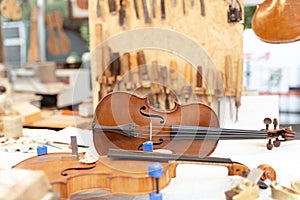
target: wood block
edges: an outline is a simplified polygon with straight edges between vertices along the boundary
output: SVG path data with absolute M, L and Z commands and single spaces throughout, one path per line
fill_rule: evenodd
M 29 102 L 19 102 L 12 105 L 12 107 L 13 111 L 16 112 L 22 116 L 23 124 L 29 124 L 34 122 L 42 120 L 41 113 L 40 109 L 33 105 Z
M 38 171 L 19 169 L 10 169 L 6 170 L 0 170 L 0 199 L 8 199 L 12 200 L 23 199 L 39 200 L 45 198 L 54 200 L 55 199 L 59 199 L 57 194 L 52 192 L 51 186 L 46 177 L 42 171 Z

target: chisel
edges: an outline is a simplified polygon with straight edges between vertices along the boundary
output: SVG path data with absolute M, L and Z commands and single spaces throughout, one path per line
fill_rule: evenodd
M 205 7 L 204 0 L 200 0 L 201 14 L 203 16 L 205 16 Z
M 120 0 L 120 4 L 119 17 L 119 25 L 122 27 L 126 26 L 125 25 L 126 17 L 125 6 L 125 2 L 124 0 Z
M 165 6 L 165 1 L 163 0 L 161 0 L 161 19 L 164 20 L 166 19 Z
M 139 15 L 138 4 L 137 0 L 134 0 L 134 7 L 136 15 L 136 18 L 139 19 Z
M 152 6 L 153 18 L 156 18 L 156 12 L 157 0 L 152 0 Z
M 144 19 L 146 24 L 150 24 L 151 23 L 150 10 L 150 4 L 149 0 L 142 0 L 144 13 Z

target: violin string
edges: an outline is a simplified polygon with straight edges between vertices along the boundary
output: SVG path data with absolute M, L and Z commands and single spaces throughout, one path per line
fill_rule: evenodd
M 266 138 L 267 135 L 265 134 L 252 134 L 254 133 L 248 134 L 227 134 L 215 133 L 205 132 L 199 133 L 197 132 L 179 133 L 172 135 L 170 135 L 168 131 L 160 131 L 160 134 L 157 136 L 163 137 L 167 137 L 178 138 L 182 139 L 183 138 L 187 138 L 192 139 L 190 138 L 203 139 L 210 139 L 214 138 L 219 139 L 224 139 L 228 138 L 237 139 L 242 138 L 253 139 L 257 139 Z M 138 137 L 143 137 L 141 136 L 148 137 L 149 137 L 149 133 L 146 131 L 140 131 L 142 132 L 138 132 Z M 169 134 L 164 134 L 167 133 Z
M 230 135 L 237 136 L 244 135 L 248 136 L 255 135 L 261 135 L 265 137 L 267 134 L 266 132 L 262 131 L 252 131 L 246 132 L 248 131 L 235 132 L 231 132 L 227 130 L 222 129 L 214 130 L 207 129 L 205 130 L 195 130 L 187 129 L 189 130 L 184 130 L 174 131 L 175 133 L 174 135 L 184 134 L 182 135 L 191 134 L 196 134 L 198 135 L 205 134 L 213 135 L 211 134 L 220 135 L 224 135 L 222 136 Z M 138 128 L 137 127 L 136 132 L 141 133 L 145 133 L 146 131 L 146 135 L 148 133 L 149 129 L 145 128 Z M 168 133 L 169 137 L 170 136 L 170 132 L 172 132 L 172 131 L 161 129 L 157 129 L 156 132 L 164 133 Z M 153 131 L 155 130 L 153 129 L 152 129 Z
M 180 128 L 178 125 L 179 128 L 175 127 L 175 130 L 178 130 L 184 132 L 193 132 L 197 131 L 197 132 L 201 131 L 206 132 L 220 132 L 223 134 L 229 133 L 232 134 L 246 133 L 247 134 L 253 133 L 260 134 L 266 133 L 265 131 L 253 130 L 234 129 L 226 129 L 210 127 L 206 127 L 188 126 L 181 126 L 184 128 Z M 171 132 L 168 130 L 164 130 L 163 127 L 159 126 L 153 126 L 152 124 L 152 130 L 157 130 L 160 132 Z M 136 130 L 140 130 L 141 131 L 145 130 L 149 130 L 149 126 L 139 126 L 141 127 L 137 127 Z

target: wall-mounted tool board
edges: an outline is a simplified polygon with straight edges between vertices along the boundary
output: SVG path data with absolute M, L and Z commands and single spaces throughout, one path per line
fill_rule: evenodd
M 187 62 L 191 63 L 193 67 L 192 85 L 195 85 L 196 79 L 196 70 L 198 65 L 203 66 L 203 80 L 207 88 L 216 88 L 216 79 L 217 75 L 209 75 L 208 69 L 214 67 L 222 73 L 223 80 L 223 85 L 226 90 L 225 96 L 236 96 L 236 91 L 240 91 L 242 86 L 242 79 L 237 78 L 238 71 L 242 72 L 243 47 L 242 42 L 244 26 L 241 22 L 228 23 L 228 17 L 227 13 L 232 2 L 229 0 L 204 0 L 204 6 L 205 16 L 202 15 L 200 1 L 198 0 L 177 0 L 175 7 L 172 0 L 165 0 L 165 19 L 161 19 L 161 0 L 156 0 L 156 18 L 153 18 L 153 1 L 149 0 L 151 23 L 145 23 L 144 18 L 143 4 L 144 0 L 137 0 L 138 4 L 139 18 L 137 20 L 134 2 L 133 0 L 126 0 L 124 8 L 126 13 L 125 26 L 119 26 L 119 17 L 120 1 L 115 1 L 117 13 L 111 14 L 109 10 L 109 1 L 105 0 L 97 0 L 93 1 L 89 1 L 89 18 L 90 48 L 92 56 L 91 66 L 92 70 L 92 81 L 94 100 L 95 105 L 99 99 L 97 95 L 99 89 L 98 78 L 103 72 L 102 56 L 97 52 L 101 46 L 108 45 L 113 52 L 117 52 L 121 54 L 128 52 L 135 52 L 138 50 L 144 50 L 147 64 L 155 60 L 161 65 L 170 66 L 170 61 L 175 60 L 178 65 L 178 71 L 184 76 L 185 67 Z M 243 9 L 243 2 L 239 0 L 239 6 Z M 148 29 L 143 32 L 143 28 L 153 28 L 152 32 Z M 183 2 L 185 2 L 185 14 L 183 13 Z M 149 47 L 153 46 L 154 48 L 146 48 L 147 44 Z M 188 59 L 184 56 L 188 54 Z M 166 49 L 158 49 L 162 47 Z M 215 93 L 211 91 L 208 93 Z

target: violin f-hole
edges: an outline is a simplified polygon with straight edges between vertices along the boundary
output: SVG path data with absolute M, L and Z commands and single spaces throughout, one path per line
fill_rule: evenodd
M 144 112 L 145 109 L 146 111 L 146 107 L 144 106 L 143 105 L 140 109 L 140 112 L 143 116 L 151 118 L 152 117 L 153 118 L 157 118 L 161 119 L 160 122 L 160 124 L 162 124 L 166 121 L 165 120 L 162 116 L 154 114 L 152 114 Z
M 87 167 L 78 167 L 63 169 L 65 170 L 61 171 L 61 175 L 64 176 L 68 176 L 68 175 L 67 171 L 76 170 L 87 170 L 92 169 L 97 165 L 95 164 L 92 165 Z

